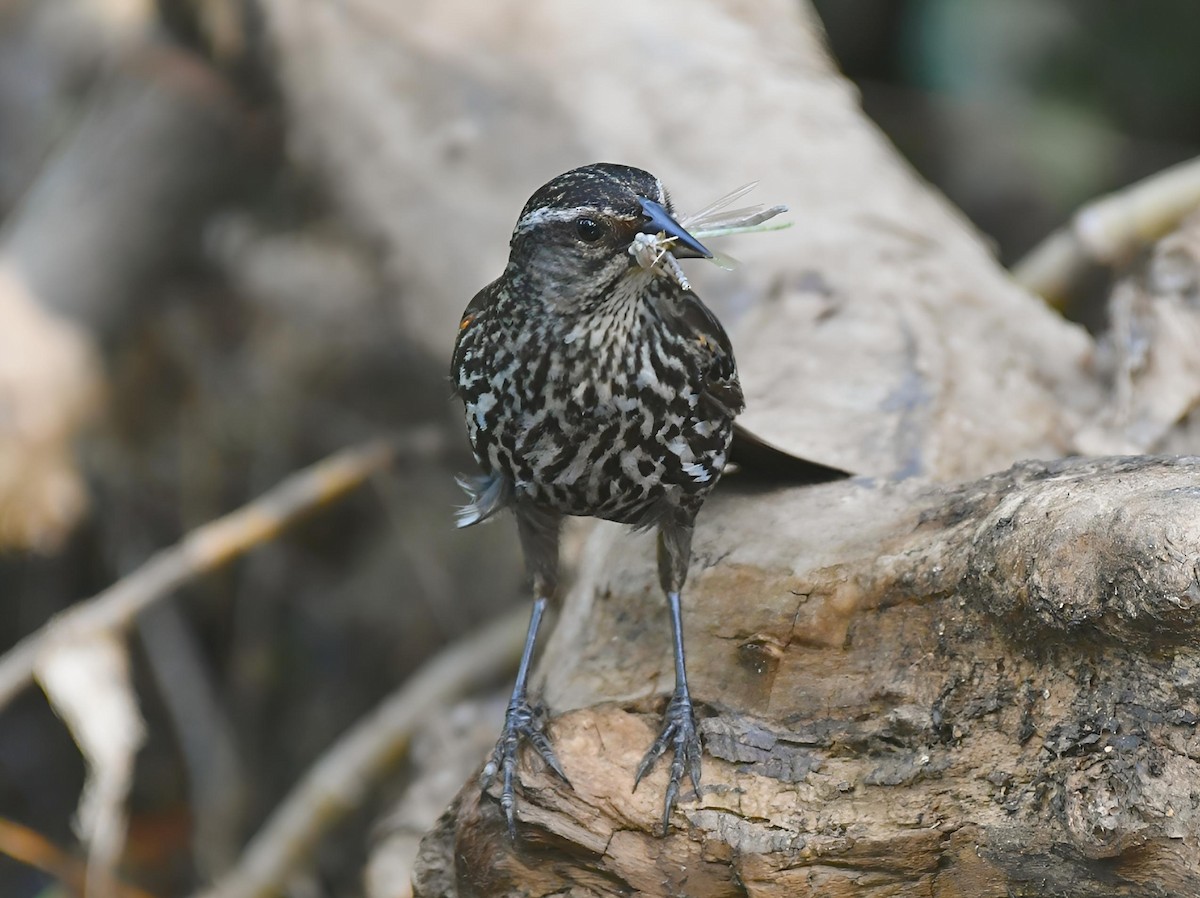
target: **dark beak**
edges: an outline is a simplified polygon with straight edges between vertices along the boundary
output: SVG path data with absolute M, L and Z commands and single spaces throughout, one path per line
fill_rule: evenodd
M 676 222 L 661 204 L 644 198 L 638 198 L 647 221 L 640 231 L 650 234 L 664 233 L 667 237 L 674 238 L 675 242 L 671 249 L 672 254 L 680 258 L 712 258 L 713 254 Z

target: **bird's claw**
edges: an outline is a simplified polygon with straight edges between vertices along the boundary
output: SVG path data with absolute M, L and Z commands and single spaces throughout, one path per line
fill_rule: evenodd
M 668 834 L 670 817 L 677 800 L 681 783 L 686 770 L 694 790 L 699 793 L 700 784 L 702 745 L 695 721 L 693 706 L 688 694 L 684 692 L 673 695 L 664 713 L 662 731 L 643 758 L 637 769 L 634 786 L 635 791 L 642 778 L 652 769 L 659 758 L 671 747 L 673 753 L 664 803 L 663 826 L 663 835 Z
M 533 747 L 549 769 L 570 787 L 570 782 L 562 768 L 544 732 L 541 717 L 526 699 L 513 699 L 508 706 L 502 731 L 489 760 L 483 769 L 481 777 L 481 786 L 485 791 L 499 772 L 501 776 L 500 804 L 505 816 L 510 837 L 516 839 L 514 777 L 522 737 Z

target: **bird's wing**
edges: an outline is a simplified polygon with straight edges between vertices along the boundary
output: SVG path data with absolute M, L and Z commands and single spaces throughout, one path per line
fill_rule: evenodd
M 463 386 L 465 350 L 473 342 L 474 332 L 482 323 L 479 318 L 487 313 L 497 282 L 493 282 L 478 292 L 465 309 L 461 317 L 452 357 L 450 375 L 453 390 L 456 394 Z
M 744 398 L 738 377 L 732 344 L 722 325 L 711 310 L 693 292 L 683 293 L 678 306 L 680 319 L 695 342 L 695 347 L 706 370 L 706 379 L 703 396 L 705 400 L 716 406 L 717 410 L 732 418 L 744 410 Z

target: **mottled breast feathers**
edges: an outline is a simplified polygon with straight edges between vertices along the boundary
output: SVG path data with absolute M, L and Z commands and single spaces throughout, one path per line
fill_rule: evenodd
M 731 342 L 721 323 L 707 306 L 693 292 L 682 293 L 670 306 L 678 311 L 678 320 L 693 336 L 708 376 L 701 396 L 711 407 L 712 413 L 732 418 L 744 411 L 744 397 L 738 376 Z

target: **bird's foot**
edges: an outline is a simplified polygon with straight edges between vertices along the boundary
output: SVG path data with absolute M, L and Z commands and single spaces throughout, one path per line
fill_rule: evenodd
M 516 835 L 515 816 L 514 775 L 522 738 L 533 746 L 548 768 L 570 787 L 570 782 L 566 776 L 543 730 L 541 716 L 524 697 L 511 701 L 508 707 L 503 728 L 490 759 L 483 769 L 480 786 L 486 790 L 499 772 L 501 776 L 500 804 L 505 816 L 510 837 L 515 840 Z
M 670 817 L 678 796 L 681 782 L 686 771 L 694 789 L 698 794 L 700 781 L 702 745 L 696 726 L 693 706 L 687 691 L 677 691 L 668 704 L 663 716 L 663 724 L 661 732 L 640 763 L 636 775 L 634 789 L 669 747 L 674 751 L 665 796 L 663 822 L 663 835 L 668 834 Z

